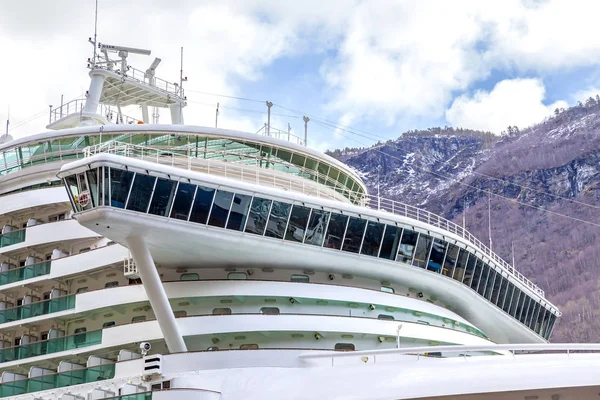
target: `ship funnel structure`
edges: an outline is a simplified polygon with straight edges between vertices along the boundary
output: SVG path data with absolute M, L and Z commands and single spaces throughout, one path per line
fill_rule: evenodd
M 148 107 L 161 108 L 169 108 L 172 124 L 183 124 L 183 115 L 182 110 L 187 104 L 181 83 L 171 82 L 162 79 L 155 76 L 156 69 L 161 62 L 161 58 L 155 58 L 149 68 L 144 71 L 135 68 L 128 63 L 129 54 L 150 55 L 150 50 L 114 45 L 98 44 L 98 55 L 88 60 L 91 82 L 85 98 L 72 101 L 65 104 L 61 103 L 60 107 L 50 109 L 50 118 L 47 129 L 61 129 L 93 125 L 150 123 Z M 122 109 L 131 105 L 140 106 L 142 110 L 142 120 L 129 117 L 123 114 Z M 96 44 L 90 39 L 91 44 Z

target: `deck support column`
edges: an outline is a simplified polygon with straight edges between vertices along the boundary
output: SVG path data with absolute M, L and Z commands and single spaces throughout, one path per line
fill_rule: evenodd
M 186 352 L 187 348 L 179 329 L 173 312 L 159 275 L 150 252 L 144 239 L 139 236 L 131 236 L 126 239 L 130 251 L 132 255 L 151 306 L 154 312 L 170 353 L 179 352 Z

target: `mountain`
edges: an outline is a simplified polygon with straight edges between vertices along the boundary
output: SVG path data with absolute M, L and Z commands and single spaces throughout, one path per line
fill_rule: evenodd
M 371 194 L 377 194 L 378 186 L 381 196 L 423 208 L 461 224 L 464 220 L 468 230 L 485 243 L 489 243 L 488 224 L 490 222 L 493 250 L 510 263 L 514 257 L 516 268 L 543 289 L 549 299 L 564 312 L 551 337 L 552 342 L 600 342 L 600 206 L 600 102 L 594 101 L 573 108 L 557 110 L 554 116 L 539 124 L 520 131 L 512 126 L 500 137 L 485 132 L 448 128 L 434 128 L 424 131 L 407 132 L 399 138 L 369 148 L 338 150 L 328 153 L 356 169 L 364 178 Z

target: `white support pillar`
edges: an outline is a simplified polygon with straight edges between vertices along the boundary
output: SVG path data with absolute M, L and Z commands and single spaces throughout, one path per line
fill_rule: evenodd
M 148 106 L 147 105 L 143 105 L 141 106 L 142 114 L 142 121 L 145 123 L 143 124 L 148 124 L 150 123 L 149 116 Z
M 159 275 L 149 250 L 143 238 L 139 236 L 131 236 L 126 239 L 130 251 L 137 266 L 138 272 L 149 300 L 170 352 L 186 352 L 187 348 L 180 332 L 173 312 L 169 302 Z
M 97 113 L 97 111 L 102 91 L 105 79 L 105 76 L 99 73 L 90 72 L 91 80 L 86 101 L 85 106 L 83 111 L 87 113 Z
M 172 124 L 177 125 L 182 125 L 183 121 L 182 104 L 178 103 L 174 103 L 169 105 L 171 116 Z

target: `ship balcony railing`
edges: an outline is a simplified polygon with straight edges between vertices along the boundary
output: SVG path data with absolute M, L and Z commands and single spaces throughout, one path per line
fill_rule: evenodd
M 102 330 L 96 330 L 87 332 L 79 333 L 67 336 L 63 336 L 46 340 L 0 349 L 0 363 L 26 359 L 32 357 L 47 355 L 64 351 L 76 349 L 101 344 L 102 340 Z
M 51 269 L 51 260 L 42 262 L 21 267 L 0 272 L 0 286 L 10 284 L 16 282 L 25 280 L 49 274 Z
M 115 364 L 104 364 L 82 369 L 75 369 L 57 373 L 0 383 L 0 397 L 5 397 L 25 394 L 35 392 L 60 388 L 76 385 L 95 382 L 114 378 L 115 374 Z
M 49 123 L 53 123 L 73 113 L 82 113 L 87 99 L 76 99 L 50 110 Z M 112 121 L 113 117 L 118 115 L 118 112 L 110 107 L 99 103 L 96 113 L 100 115 L 105 116 L 108 121 Z M 136 124 L 139 120 L 135 118 L 121 114 L 116 123 L 123 124 Z
M 123 73 L 122 69 L 109 67 L 105 64 L 88 64 L 91 69 L 102 69 L 116 73 L 127 79 L 152 87 L 170 96 L 177 95 L 180 99 L 185 100 L 184 89 L 177 83 L 173 83 L 157 77 L 148 75 L 143 71 L 135 68 L 130 65 L 127 66 L 127 70 Z M 115 61 L 110 64 L 114 66 L 120 66 L 120 61 Z
M 519 272 L 463 227 L 434 213 L 397 201 L 357 192 L 350 191 L 346 188 L 340 188 L 339 183 L 325 175 L 317 177 L 318 182 L 328 186 L 326 190 L 320 189 L 318 185 L 306 185 L 304 178 L 289 174 L 284 176 L 275 173 L 268 175 L 263 171 L 259 171 L 254 167 L 247 167 L 242 164 L 219 161 L 212 162 L 208 159 L 200 159 L 189 155 L 190 149 L 186 148 L 176 151 L 165 150 L 113 141 L 88 147 L 83 150 L 85 157 L 90 157 L 97 154 L 108 153 L 174 167 L 217 175 L 239 180 L 301 193 L 314 197 L 332 199 L 332 193 L 340 194 L 342 198 L 369 208 L 416 220 L 443 229 L 456 235 L 471 243 L 474 249 L 494 262 L 515 279 L 542 297 L 546 297 L 544 291 Z
M 269 137 L 273 137 L 278 139 L 297 144 L 302 146 L 306 146 L 305 139 L 293 134 L 289 131 L 284 131 L 273 127 L 269 127 L 265 122 L 264 126 L 259 129 L 256 134 Z
M 332 199 L 364 205 L 364 193 L 350 190 L 338 181 L 328 176 L 306 168 L 293 165 L 279 165 L 280 168 L 292 168 L 299 170 L 297 174 L 286 173 L 277 169 L 261 168 L 243 164 L 243 160 L 257 160 L 256 157 L 233 153 L 229 154 L 238 158 L 240 162 L 226 161 L 221 157 L 209 158 L 201 158 L 191 155 L 193 148 L 182 148 L 177 150 L 154 148 L 113 141 L 83 148 L 84 157 L 90 157 L 97 154 L 113 154 L 183 169 L 209 174 L 280 189 L 302 193 L 314 197 Z M 265 158 L 261 161 L 269 163 Z M 224 152 L 223 157 L 228 153 Z
M 5 247 L 24 242 L 26 235 L 26 229 L 22 229 L 18 230 L 12 231 L 0 235 L 0 248 Z
M 76 308 L 75 307 L 75 294 L 71 295 L 63 296 L 10 308 L 0 310 L 0 324 L 34 317 L 58 312 Z

